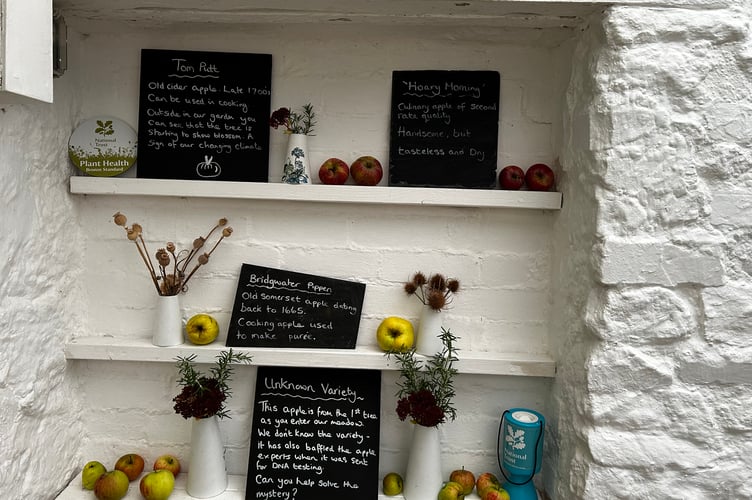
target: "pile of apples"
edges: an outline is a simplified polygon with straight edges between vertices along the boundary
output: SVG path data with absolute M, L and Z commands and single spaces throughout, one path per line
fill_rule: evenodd
M 145 464 L 144 458 L 140 455 L 135 453 L 130 453 L 120 457 L 115 463 L 113 470 L 107 471 L 105 466 L 99 461 L 89 461 L 83 468 L 81 475 L 82 487 L 87 490 L 93 490 L 95 497 L 99 500 L 120 500 L 126 496 L 131 482 L 139 478 L 144 470 Z M 166 454 L 158 457 L 153 464 L 153 471 L 149 472 L 142 477 L 139 484 L 139 489 L 144 499 L 149 500 L 165 500 L 170 496 L 174 488 L 175 479 L 181 468 L 179 460 L 174 455 Z
M 438 500 L 461 500 L 467 495 L 471 494 L 475 489 L 481 500 L 510 500 L 510 496 L 502 487 L 497 477 L 492 472 L 485 472 L 479 475 L 476 479 L 473 473 L 463 468 L 452 471 L 449 477 L 449 481 L 444 484 L 438 494 Z
M 381 163 L 374 156 L 366 155 L 358 158 L 348 167 L 347 163 L 343 160 L 338 158 L 329 158 L 322 164 L 319 170 L 319 179 L 323 184 L 336 185 L 343 185 L 351 175 L 355 184 L 362 186 L 375 186 L 380 182 L 383 176 L 383 169 Z
M 501 189 L 508 190 L 518 190 L 525 186 L 532 191 L 549 191 L 555 185 L 555 176 L 553 171 L 548 165 L 541 163 L 532 164 L 525 172 L 518 165 L 509 165 L 504 167 L 500 172 L 498 178 Z

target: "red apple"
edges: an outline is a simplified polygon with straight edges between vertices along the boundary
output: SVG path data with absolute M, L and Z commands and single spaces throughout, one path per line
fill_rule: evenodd
M 380 182 L 383 176 L 383 170 L 379 161 L 372 156 L 361 156 L 354 161 L 350 167 L 350 172 L 354 181 L 357 185 L 368 186 L 375 186 Z
M 549 191 L 554 184 L 554 174 L 552 170 L 548 165 L 541 163 L 537 163 L 529 167 L 525 175 L 525 181 L 529 189 L 535 191 Z
M 510 500 L 510 496 L 507 491 L 500 487 L 494 487 L 492 486 L 485 490 L 484 494 L 481 498 L 484 500 Z
M 497 477 L 493 474 L 489 472 L 486 472 L 479 475 L 476 481 L 476 489 L 479 496 L 483 498 L 486 491 L 490 488 L 499 488 L 501 485 Z
M 459 483 L 462 487 L 462 495 L 469 495 L 473 490 L 475 486 L 475 479 L 474 474 L 470 471 L 463 468 L 461 469 L 452 471 L 450 474 L 449 479 L 452 482 Z
M 139 477 L 144 468 L 144 460 L 140 455 L 131 453 L 132 454 L 127 454 L 119 458 L 115 464 L 114 469 L 122 471 L 128 477 L 129 481 L 133 481 Z
M 349 168 L 346 162 L 337 158 L 328 158 L 321 166 L 318 173 L 320 181 L 324 184 L 335 185 L 340 185 L 345 183 L 349 175 Z
M 119 470 L 112 470 L 101 475 L 97 480 L 94 487 L 94 491 L 95 497 L 99 500 L 119 500 L 125 497 L 129 488 L 129 479 L 125 473 Z
M 178 475 L 181 469 L 181 465 L 178 459 L 174 456 L 169 454 L 165 454 L 158 457 L 155 461 L 153 467 L 153 471 L 162 470 L 169 470 L 174 476 Z
M 501 188 L 507 190 L 517 190 L 521 188 L 525 181 L 525 173 L 519 166 L 513 165 L 508 165 L 503 168 L 499 174 L 499 183 Z

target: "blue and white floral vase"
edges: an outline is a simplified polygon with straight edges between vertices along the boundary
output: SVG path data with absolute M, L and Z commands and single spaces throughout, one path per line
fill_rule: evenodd
M 288 144 L 286 157 L 283 169 L 282 182 L 288 184 L 311 184 L 310 170 L 307 147 L 307 135 L 303 134 L 290 134 Z

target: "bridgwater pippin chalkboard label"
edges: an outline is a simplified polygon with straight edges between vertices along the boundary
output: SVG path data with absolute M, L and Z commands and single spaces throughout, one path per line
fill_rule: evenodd
M 449 71 L 427 70 L 423 71 L 394 71 L 392 85 L 389 184 L 395 186 L 419 186 L 481 188 L 494 188 L 496 181 L 500 86 L 500 74 L 495 71 Z
M 311 348 L 355 348 L 366 284 L 246 264 L 242 264 L 226 345 L 236 347 L 288 347 Z
M 271 55 L 235 53 L 143 49 L 141 55 L 137 177 L 145 178 L 243 181 L 268 182 L 269 121 L 271 96 Z
M 252 432 L 246 488 L 246 500 L 272 499 L 291 500 L 325 499 L 330 500 L 374 500 L 378 498 L 379 417 L 380 413 L 381 372 L 372 370 L 272 367 L 260 366 L 258 370 L 254 402 Z

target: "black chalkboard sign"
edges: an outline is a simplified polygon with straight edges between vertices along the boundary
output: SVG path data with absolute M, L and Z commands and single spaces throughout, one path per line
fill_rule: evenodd
M 246 488 L 246 500 L 269 499 L 306 500 L 325 498 L 329 500 L 376 500 L 378 496 L 379 425 L 381 372 L 372 370 L 272 367 L 260 366 L 258 370 L 254 401 L 252 432 Z
M 226 345 L 241 347 L 298 347 L 321 348 L 355 348 L 366 284 L 246 264 L 242 264 Z
M 496 181 L 500 86 L 500 74 L 495 71 L 458 71 L 425 70 L 421 71 L 393 71 L 392 90 L 389 170 L 389 184 L 393 186 L 419 186 L 481 188 L 494 188 Z
M 260 54 L 142 49 L 140 83 L 137 176 L 143 178 L 244 181 L 268 182 L 269 122 L 271 99 L 271 55 Z

